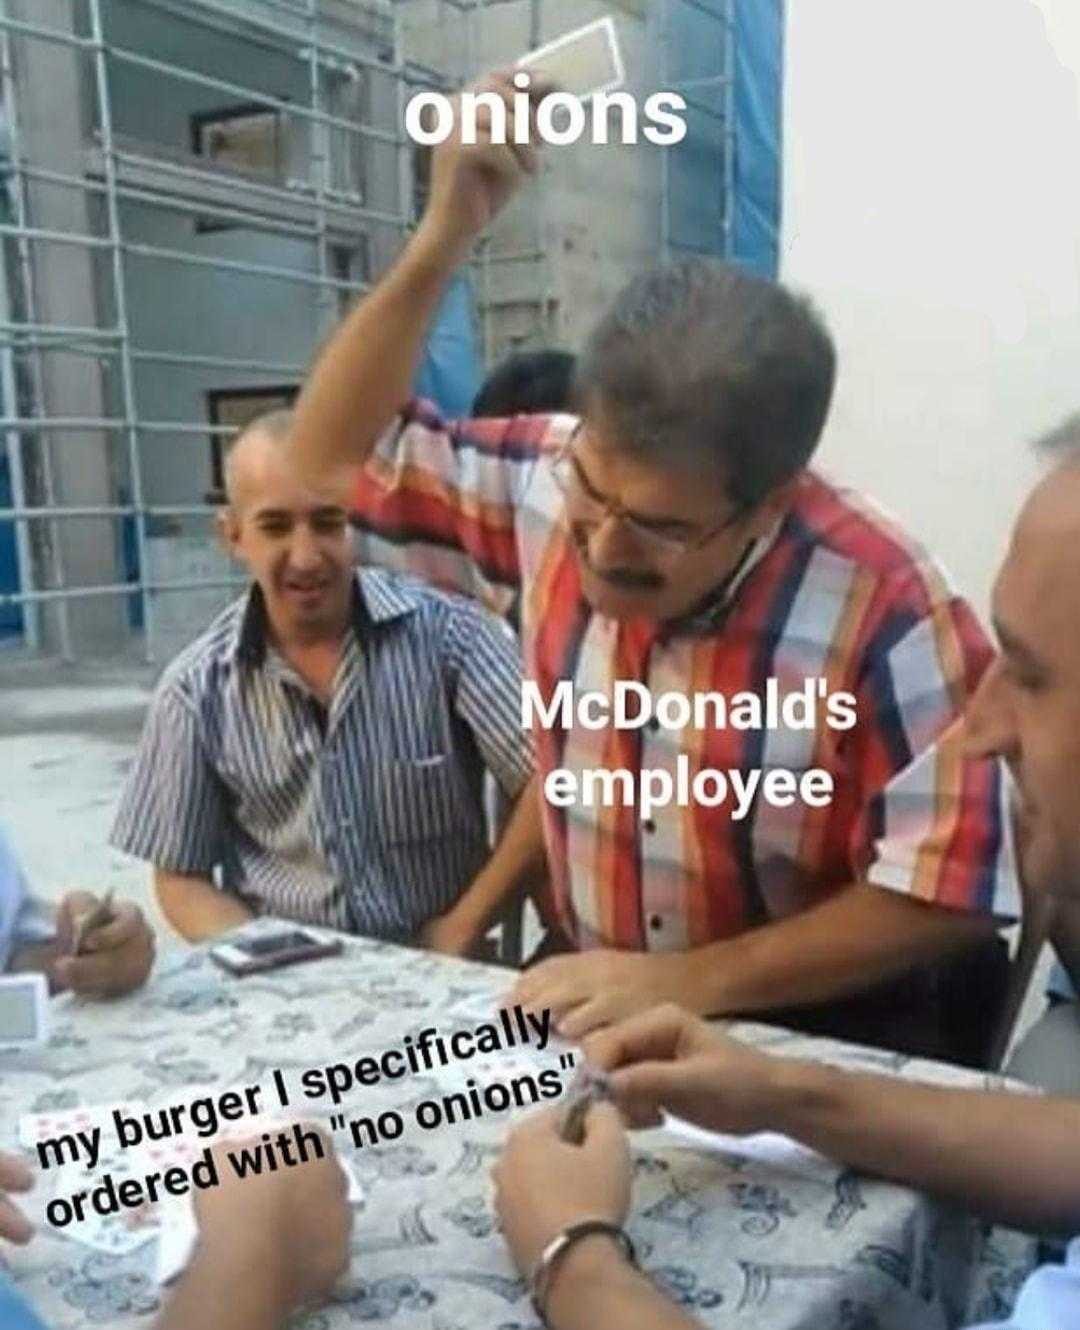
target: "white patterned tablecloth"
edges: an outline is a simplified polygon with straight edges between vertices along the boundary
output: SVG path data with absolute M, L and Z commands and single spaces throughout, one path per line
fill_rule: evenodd
M 909 1190 L 855 1174 L 816 1156 L 677 1140 L 662 1131 L 635 1137 L 636 1195 L 630 1228 L 648 1272 L 707 1326 L 740 1330 L 943 1330 L 1004 1315 L 1035 1259 L 1034 1242 L 1015 1233 L 988 1229 Z M 429 1024 L 446 1031 L 477 1024 L 484 999 L 504 996 L 512 977 L 504 970 L 353 938 L 339 957 L 241 980 L 220 972 L 201 948 L 163 958 L 145 990 L 119 1002 L 92 1005 L 64 996 L 53 1003 L 53 1032 L 49 1047 L 35 1054 L 0 1054 L 0 1148 L 14 1148 L 19 1115 L 127 1100 L 162 1106 L 257 1083 L 269 1088 L 275 1067 L 295 1086 L 303 1070 L 381 1052 Z M 354 1224 L 350 1274 L 331 1304 L 298 1320 L 305 1330 L 330 1330 L 376 1322 L 394 1330 L 529 1330 L 537 1325 L 523 1285 L 508 1259 L 492 1214 L 489 1171 L 512 1113 L 487 1114 L 458 1125 L 423 1132 L 412 1123 L 397 1142 L 354 1149 L 347 1131 L 334 1134 L 366 1191 Z M 147 1330 L 160 1299 L 154 1276 L 156 1239 L 122 1257 L 92 1251 L 60 1232 L 44 1229 L 29 1247 L 8 1252 L 10 1276 L 52 1330 Z M 350 1114 L 396 1108 L 406 1117 L 419 1100 L 462 1089 L 470 1075 L 481 1085 L 526 1067 L 559 1067 L 557 1048 L 452 1065 L 352 1097 Z M 732 1033 L 782 1054 L 816 1057 L 852 1067 L 960 1085 L 983 1085 L 976 1074 L 744 1023 Z M 55 1182 L 44 1172 L 28 1211 L 39 1216 Z

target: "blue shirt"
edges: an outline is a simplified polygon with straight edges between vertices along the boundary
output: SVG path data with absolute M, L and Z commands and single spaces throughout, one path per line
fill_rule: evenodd
M 0 1270 L 0 1326 L 5 1330 L 45 1330 L 44 1325 L 21 1298 L 3 1272 Z
M 49 941 L 54 935 L 53 924 L 40 904 L 32 897 L 24 874 L 7 837 L 0 826 L 0 973 L 6 970 L 15 951 L 24 945 Z
M 274 649 L 258 587 L 232 605 L 166 669 L 156 691 L 111 837 L 112 844 L 167 871 L 207 877 L 220 865 L 224 882 L 259 912 L 392 940 L 409 941 L 426 921 L 449 910 L 489 857 L 482 788 L 485 767 L 509 796 L 516 796 L 533 772 L 531 737 L 520 726 L 521 661 L 516 641 L 507 626 L 474 603 L 372 568 L 357 573 L 352 631 L 347 631 L 328 709 Z
M 1080 1325 L 1080 1237 L 1070 1244 L 1064 1265 L 1050 1265 L 1041 1267 L 1030 1277 L 1020 1291 L 1011 1317 L 1007 1322 L 970 1328 L 973 1330 L 1072 1330 Z

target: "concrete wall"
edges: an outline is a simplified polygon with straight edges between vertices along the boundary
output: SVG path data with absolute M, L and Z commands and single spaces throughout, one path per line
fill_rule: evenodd
M 817 0 L 787 6 L 783 277 L 814 296 L 839 340 L 842 377 L 821 457 L 833 470 L 882 500 L 941 555 L 964 591 L 983 609 L 1012 517 L 1034 474 L 1025 442 L 1080 406 L 1080 99 L 1080 11 L 1072 0 Z

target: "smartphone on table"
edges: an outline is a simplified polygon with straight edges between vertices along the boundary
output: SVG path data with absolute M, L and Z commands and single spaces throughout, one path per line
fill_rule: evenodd
M 314 959 L 339 954 L 343 946 L 341 938 L 324 938 L 299 926 L 284 925 L 279 929 L 246 936 L 239 935 L 210 948 L 210 956 L 219 966 L 232 974 L 240 976 L 257 973 Z

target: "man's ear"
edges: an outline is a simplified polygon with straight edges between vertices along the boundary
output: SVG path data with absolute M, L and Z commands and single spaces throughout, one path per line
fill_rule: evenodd
M 215 516 L 215 527 L 218 541 L 222 549 L 232 558 L 237 558 L 236 545 L 239 538 L 239 520 L 233 509 L 228 505 L 217 512 Z
M 772 490 L 761 503 L 758 509 L 757 534 L 763 535 L 781 518 L 785 515 L 794 502 L 802 477 L 802 471 L 794 477 Z

